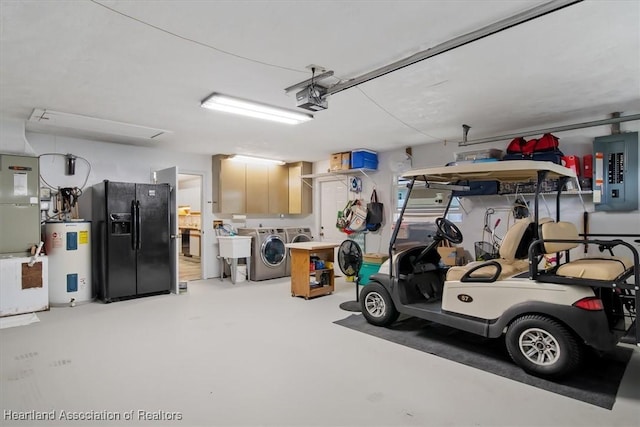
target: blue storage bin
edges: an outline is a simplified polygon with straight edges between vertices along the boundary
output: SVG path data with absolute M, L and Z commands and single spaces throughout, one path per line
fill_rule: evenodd
M 473 163 L 478 163 L 495 162 L 500 161 L 500 159 L 494 158 L 484 158 L 482 159 L 477 159 L 473 160 Z
M 374 169 L 374 170 L 378 168 L 378 157 L 377 152 L 369 150 L 354 150 L 351 154 L 351 169 L 358 169 L 362 168 L 367 169 Z
M 380 266 L 380 264 L 369 263 L 364 261 L 359 273 L 360 285 L 366 285 L 369 281 L 369 277 L 373 274 L 378 273 Z

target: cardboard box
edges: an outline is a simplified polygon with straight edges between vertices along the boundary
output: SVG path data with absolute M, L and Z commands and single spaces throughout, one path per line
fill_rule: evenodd
M 438 247 L 437 249 L 443 263 L 448 266 L 455 266 L 461 264 L 464 256 L 464 248 L 460 247 Z
M 385 262 L 388 258 L 388 254 L 380 253 L 366 253 L 363 255 L 363 259 L 365 263 L 377 264 L 381 264 Z
M 335 153 L 330 155 L 330 161 L 329 170 L 332 171 L 337 171 L 342 170 L 342 153 Z
M 351 152 L 343 152 L 341 155 L 341 169 L 344 170 L 349 170 L 351 167 Z

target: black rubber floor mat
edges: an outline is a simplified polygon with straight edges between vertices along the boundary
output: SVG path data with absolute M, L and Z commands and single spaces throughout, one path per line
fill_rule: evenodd
M 619 347 L 613 352 L 601 357 L 589 352 L 579 371 L 568 377 L 555 381 L 550 381 L 530 375 L 513 363 L 508 354 L 503 339 L 489 339 L 413 317 L 401 318 L 390 327 L 386 328 L 374 326 L 368 323 L 363 316 L 354 314 L 344 319 L 333 322 L 339 325 L 418 350 L 425 352 L 533 386 L 608 409 L 613 407 L 620 382 L 632 353 L 631 349 Z

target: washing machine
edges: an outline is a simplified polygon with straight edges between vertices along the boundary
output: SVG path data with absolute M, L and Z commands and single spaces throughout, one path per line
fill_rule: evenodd
M 285 230 L 287 236 L 286 243 L 292 243 L 313 241 L 313 237 L 311 233 L 311 229 L 307 227 L 286 227 Z M 287 276 L 291 276 L 291 261 L 290 250 L 287 250 L 286 263 L 285 271 Z
M 238 229 L 238 235 L 252 236 L 251 276 L 251 280 L 257 281 L 285 277 L 286 273 L 286 231 L 282 228 L 252 228 L 250 229 Z

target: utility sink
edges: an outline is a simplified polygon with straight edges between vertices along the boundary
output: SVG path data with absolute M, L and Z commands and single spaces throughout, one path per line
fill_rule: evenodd
M 218 236 L 219 248 L 219 257 L 221 261 L 220 279 L 222 280 L 224 275 L 224 268 L 225 258 L 230 265 L 231 273 L 231 280 L 233 284 L 235 284 L 238 264 L 238 258 L 245 258 L 246 266 L 247 278 L 251 279 L 250 265 L 252 236 Z
M 222 258 L 245 258 L 251 256 L 251 244 L 252 236 L 218 236 L 219 246 L 219 256 Z

